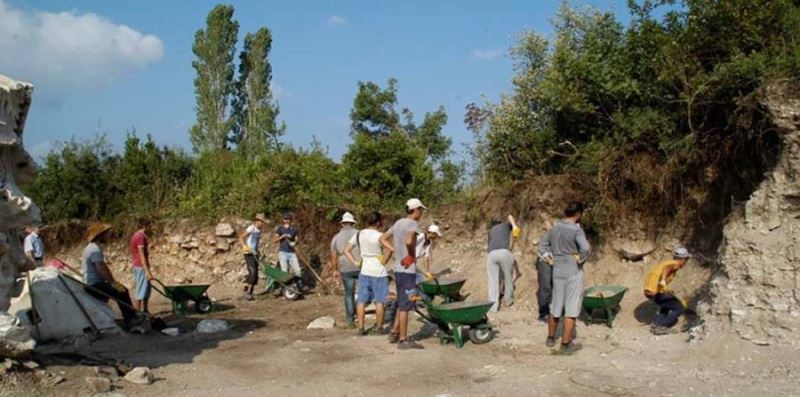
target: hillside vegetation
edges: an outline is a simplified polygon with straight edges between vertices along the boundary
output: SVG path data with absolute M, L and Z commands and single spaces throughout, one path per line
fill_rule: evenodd
M 247 35 L 236 63 L 237 24 L 232 6 L 220 5 L 210 11 L 206 26 L 195 35 L 197 120 L 189 132 L 193 153 L 160 146 L 150 137 L 130 133 L 122 151 L 113 150 L 102 138 L 89 142 L 68 141 L 48 155 L 30 192 L 50 223 L 72 218 L 118 220 L 140 214 L 163 219 L 188 217 L 210 221 L 229 214 L 244 216 L 257 212 L 277 213 L 312 206 L 333 215 L 342 209 L 396 208 L 410 195 L 435 203 L 463 199 L 484 186 L 500 187 L 538 175 L 569 174 L 586 181 L 595 190 L 591 219 L 600 227 L 613 227 L 625 211 L 644 212 L 657 218 L 682 214 L 689 220 L 721 219 L 736 201 L 744 201 L 770 167 L 781 142 L 757 96 L 767 80 L 795 78 L 800 70 L 800 2 L 789 0 L 756 0 L 629 1 L 630 22 L 624 25 L 614 13 L 573 7 L 565 2 L 554 20 L 555 34 L 546 38 L 534 32 L 523 32 L 510 50 L 516 62 L 512 91 L 495 104 L 468 105 L 464 122 L 476 135 L 470 177 L 451 158 L 451 142 L 444 130 L 449 116 L 443 107 L 427 113 L 420 120 L 397 102 L 398 81 L 390 78 L 383 87 L 373 82 L 359 82 L 350 115 L 352 141 L 340 163 L 330 157 L 319 143 L 300 149 L 281 143 L 290 126 L 279 122 L 279 108 L 270 91 L 272 73 L 268 56 L 273 41 L 268 27 Z

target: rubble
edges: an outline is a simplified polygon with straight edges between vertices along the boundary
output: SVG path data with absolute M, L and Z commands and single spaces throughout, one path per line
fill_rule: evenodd
M 235 231 L 233 227 L 230 223 L 223 222 L 218 224 L 215 228 L 215 236 L 220 237 L 232 237 L 235 235 Z
M 20 325 L 19 320 L 15 317 L 6 313 L 0 312 L 0 357 L 5 357 L 18 358 L 27 356 L 32 352 L 36 345 L 35 341 L 31 337 L 28 329 Z
M 330 329 L 334 328 L 335 324 L 335 318 L 328 316 L 324 316 L 316 319 L 311 322 L 307 327 L 307 329 Z
M 96 393 L 105 393 L 111 391 L 112 387 L 112 382 L 108 378 L 96 376 L 92 376 L 90 377 L 86 377 L 85 380 L 90 389 Z
M 227 321 L 223 320 L 215 319 L 207 319 L 200 321 L 197 326 L 196 331 L 200 333 L 214 333 L 226 331 L 230 329 L 230 325 Z
M 127 381 L 131 383 L 145 385 L 151 384 L 154 380 L 152 373 L 149 368 L 145 367 L 136 367 L 127 373 L 124 378 Z

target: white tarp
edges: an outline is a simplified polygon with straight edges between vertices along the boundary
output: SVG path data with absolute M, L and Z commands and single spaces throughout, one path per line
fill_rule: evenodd
M 76 337 L 82 336 L 87 330 L 91 330 L 91 324 L 79 306 L 75 299 L 79 301 L 98 330 L 105 332 L 116 332 L 120 331 L 114 320 L 114 313 L 106 303 L 94 298 L 84 291 L 83 287 L 66 276 L 61 276 L 76 298 L 73 298 L 59 279 L 59 270 L 49 267 L 43 267 L 30 272 L 31 285 L 26 288 L 22 295 L 12 303 L 9 313 L 14 314 L 20 319 L 21 323 L 28 325 L 32 333 L 37 340 L 43 341 Z M 31 323 L 30 304 L 31 293 L 28 288 L 32 288 L 34 302 L 36 310 L 41 320 L 38 325 L 38 329 Z

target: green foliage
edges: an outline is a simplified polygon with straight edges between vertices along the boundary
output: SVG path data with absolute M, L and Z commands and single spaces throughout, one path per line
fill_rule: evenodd
M 272 38 L 269 28 L 263 27 L 254 34 L 248 33 L 245 37 L 243 50 L 240 54 L 239 78 L 236 84 L 236 96 L 233 102 L 233 114 L 236 122 L 233 140 L 248 158 L 252 158 L 278 146 L 277 138 L 284 134 L 286 129 L 285 123 L 278 127 L 276 120 L 279 110 L 277 104 L 273 103 L 273 98 L 270 86 L 272 78 L 272 72 L 268 57 L 272 44 Z
M 114 152 L 103 136 L 86 142 L 68 141 L 47 155 L 39 175 L 29 187 L 30 195 L 43 207 L 45 219 L 49 222 L 76 218 L 93 220 L 104 219 L 131 218 L 139 215 L 154 216 L 159 210 L 175 203 L 174 194 L 190 175 L 191 159 L 182 151 L 157 146 L 149 135 L 143 143 L 133 132 L 128 135 L 122 155 Z
M 767 161 L 750 151 L 766 130 L 757 122 L 765 117 L 750 98 L 769 78 L 798 76 L 798 38 L 800 34 L 800 5 L 795 1 L 709 0 L 661 1 L 641 1 L 629 1 L 631 23 L 624 27 L 611 12 L 576 11 L 563 2 L 556 20 L 552 44 L 536 33 L 524 32 L 511 52 L 516 62 L 513 95 L 503 97 L 498 105 L 488 108 L 493 113 L 481 148 L 476 150 L 483 169 L 494 179 L 513 180 L 534 172 L 542 174 L 579 171 L 599 178 L 603 192 L 616 198 L 633 198 L 656 208 L 671 208 L 675 198 L 688 186 L 715 183 L 706 177 L 708 170 L 723 167 L 727 159 L 742 158 L 742 163 L 757 167 Z M 657 8 L 670 6 L 660 17 L 655 17 Z
M 359 82 L 351 113 L 352 128 L 351 133 L 354 140 L 342 160 L 343 182 L 351 189 L 358 202 L 374 208 L 395 207 L 411 196 L 434 201 L 447 200 L 459 191 L 458 184 L 464 168 L 453 164 L 449 160 L 451 140 L 442 133 L 447 121 L 447 115 L 443 107 L 432 113 L 427 113 L 419 125 L 415 123 L 413 113 L 408 109 L 397 110 L 397 81 L 390 78 L 385 89 L 372 82 Z
M 192 63 L 197 75 L 194 81 L 196 98 L 196 123 L 190 130 L 192 146 L 196 153 L 226 149 L 233 122 L 228 113 L 229 98 L 234 92 L 234 56 L 239 24 L 233 19 L 234 7 L 227 5 L 217 5 L 208 14 L 205 30 L 201 29 L 196 32 L 193 47 L 196 58 Z

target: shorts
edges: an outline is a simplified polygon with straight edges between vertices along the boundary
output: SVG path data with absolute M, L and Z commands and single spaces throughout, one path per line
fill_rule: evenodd
M 147 277 L 145 269 L 142 267 L 133 267 L 133 270 L 135 282 L 135 296 L 136 300 L 145 300 L 149 299 L 151 292 L 151 288 L 150 283 Z
M 398 308 L 399 311 L 410 311 L 414 309 L 415 303 L 411 301 L 407 291 L 410 290 L 416 290 L 417 286 L 416 279 L 416 274 L 410 273 L 399 273 L 395 272 L 394 276 L 396 285 Z
M 582 305 L 582 300 L 584 281 L 584 273 L 581 271 L 568 278 L 553 278 L 552 300 L 550 309 L 550 313 L 556 318 L 560 318 L 562 314 L 566 317 L 573 318 L 577 318 L 580 313 Z
M 250 254 L 245 254 L 245 259 L 247 270 L 246 284 L 254 286 L 258 283 L 258 261 L 255 256 L 256 255 Z
M 358 304 L 362 304 L 365 305 L 374 302 L 377 304 L 384 304 L 389 292 L 388 277 L 375 277 L 363 275 L 359 275 L 358 282 Z

